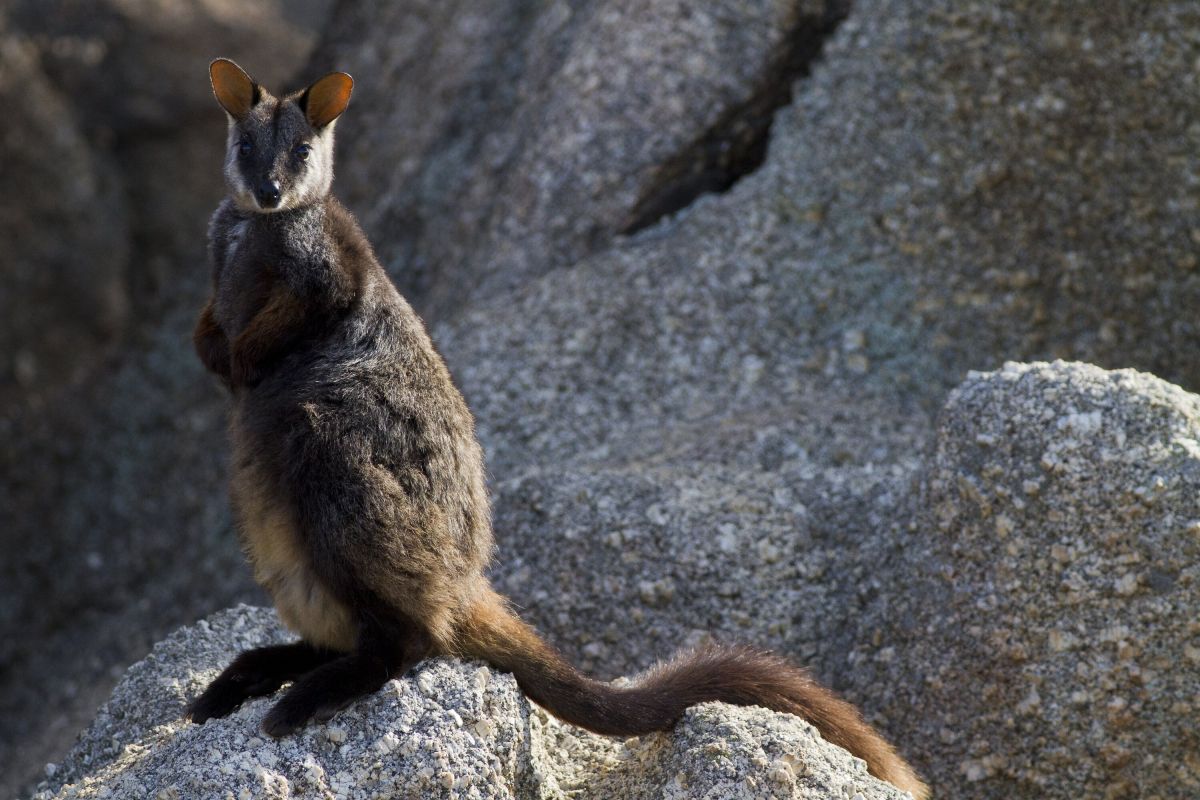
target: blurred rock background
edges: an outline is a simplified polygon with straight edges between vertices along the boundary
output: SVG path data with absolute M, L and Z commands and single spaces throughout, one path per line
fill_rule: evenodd
M 1192 494 L 1171 495 L 1170 514 L 1130 519 L 1118 489 L 996 517 L 979 512 L 979 495 L 1012 505 L 1014 457 L 977 467 L 972 442 L 1039 437 L 1038 427 L 1076 412 L 1043 382 L 1109 386 L 1097 377 L 1026 379 L 1016 401 L 985 401 L 964 387 L 934 430 L 938 411 L 969 370 L 1053 357 L 1145 370 L 1194 391 L 1200 244 L 1200 9 L 1190 2 L 811 0 L 712 3 L 552 0 L 223 4 L 220 0 L 25 2 L 0 11 L 1 232 L 10 252 L 0 272 L 0 716 L 0 792 L 15 793 L 62 753 L 124 668 L 172 628 L 241 599 L 263 602 L 242 565 L 224 501 L 223 397 L 193 357 L 187 337 L 208 285 L 203 252 L 205 218 L 219 198 L 224 119 L 210 98 L 204 68 L 213 55 L 232 56 L 269 86 L 295 86 L 334 67 L 356 75 L 355 101 L 339 128 L 339 194 L 358 215 L 396 280 L 423 313 L 478 417 L 497 496 L 498 583 L 566 653 L 605 677 L 627 672 L 708 631 L 789 651 L 866 709 L 942 792 L 976 796 L 1069 796 L 1074 788 L 1194 796 L 1200 768 L 1186 741 L 1157 767 L 1135 756 L 1128 731 L 1175 731 L 1194 677 L 1161 689 L 1173 702 L 1107 712 L 1117 727 L 1068 771 L 1040 746 L 1002 738 L 1025 723 L 980 712 L 979 696 L 1045 720 L 1074 707 L 1067 730 L 1090 719 L 1063 675 L 1102 686 L 1101 702 L 1139 700 L 1116 686 L 1158 672 L 1129 651 L 1112 683 L 1087 644 L 1064 646 L 1054 668 L 1013 668 L 1035 645 L 987 638 L 1026 622 L 1044 634 L 1043 564 L 1006 551 L 1007 524 L 1042 532 L 1035 548 L 1101 559 L 1090 574 L 1161 603 L 1168 634 L 1137 650 L 1186 665 L 1197 632 L 1185 624 Z M 991 574 L 960 565 L 956 538 L 1004 564 L 1003 601 Z M 1080 595 L 1084 608 L 1070 642 L 1089 642 L 1090 620 L 1129 612 Z M 1154 427 L 1162 401 L 1131 401 L 1134 431 L 1191 441 Z M 1164 551 L 1175 566 L 1130 566 Z M 1094 553 L 1081 540 L 1118 538 Z
M 0 124 L 0 238 L 8 249 L 0 275 L 0 706 L 0 796 L 13 796 L 71 741 L 129 660 L 181 622 L 240 597 L 258 597 L 242 569 L 223 504 L 222 397 L 208 378 L 195 368 L 187 332 L 208 287 L 205 247 L 206 218 L 223 193 L 220 171 L 225 123 L 207 84 L 207 63 L 220 53 L 254 66 L 264 82 L 284 83 L 303 67 L 330 12 L 327 0 L 249 4 L 222 0 L 17 1 L 0 6 L 0 94 L 7 112 Z

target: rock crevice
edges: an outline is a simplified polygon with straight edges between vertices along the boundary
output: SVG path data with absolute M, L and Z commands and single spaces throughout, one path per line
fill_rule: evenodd
M 782 36 L 777 48 L 754 81 L 751 95 L 742 102 L 725 110 L 716 121 L 687 144 L 684 149 L 666 159 L 653 170 L 653 175 L 617 231 L 628 235 L 651 226 L 664 217 L 683 209 L 705 194 L 726 192 L 745 176 L 757 170 L 766 158 L 771 128 L 776 111 L 791 102 L 796 82 L 805 78 L 820 55 L 824 44 L 851 11 L 848 0 L 827 3 L 824 9 L 796 8 L 797 19 Z

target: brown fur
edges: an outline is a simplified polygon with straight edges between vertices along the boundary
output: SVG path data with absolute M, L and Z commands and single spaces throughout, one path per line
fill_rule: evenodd
M 234 453 L 231 492 L 235 514 L 239 521 L 244 550 L 253 568 L 255 580 L 273 596 L 281 621 L 315 647 L 345 652 L 353 650 L 355 645 L 355 628 L 352 611 L 329 593 L 317 578 L 297 527 L 293 508 L 270 479 L 257 468 L 253 456 L 238 449 Z
M 811 721 L 826 738 L 864 759 L 872 773 L 922 798 L 927 790 L 904 761 L 851 707 L 780 657 L 744 647 L 710 647 L 677 656 L 623 689 L 582 676 L 511 611 L 483 575 L 492 553 L 491 520 L 482 459 L 472 416 L 418 317 L 394 288 L 353 217 L 330 196 L 257 214 L 245 205 L 255 201 L 244 193 L 220 206 L 209 229 L 215 292 L 199 318 L 193 340 L 200 357 L 231 388 L 232 494 L 242 540 L 257 579 L 272 596 L 282 620 L 303 637 L 303 644 L 244 653 L 188 709 L 197 722 L 228 713 L 246 698 L 274 691 L 287 679 L 296 682 L 265 718 L 264 729 L 274 736 L 287 735 L 313 718 L 322 719 L 433 653 L 478 657 L 513 673 L 528 697 L 564 719 L 603 734 L 632 735 L 670 728 L 689 705 L 714 700 L 791 712 Z M 297 141 L 310 141 L 314 150 L 333 147 L 330 129 L 310 129 L 349 97 L 348 75 L 277 100 L 235 67 L 214 67 L 214 77 L 239 115 L 231 123 L 226 171 L 234 194 L 257 182 L 276 181 L 284 188 L 323 185 L 294 155 Z M 332 152 L 319 151 L 308 163 L 329 166 Z M 311 118 L 301 109 L 307 97 L 315 103 Z
M 260 369 L 275 355 L 285 350 L 292 339 L 302 331 L 307 310 L 304 304 L 283 284 L 277 283 L 271 286 L 265 303 L 232 343 L 230 355 L 230 377 L 235 384 L 252 384 L 257 382 Z

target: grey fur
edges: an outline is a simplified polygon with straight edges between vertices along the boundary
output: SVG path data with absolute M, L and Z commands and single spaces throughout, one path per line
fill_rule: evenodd
M 235 444 L 234 493 L 243 533 L 252 561 L 274 547 L 259 540 L 284 535 L 295 537 L 322 554 L 323 568 L 347 572 L 334 582 L 356 582 L 408 615 L 428 622 L 433 637 L 449 648 L 455 621 L 473 598 L 492 544 L 481 452 L 473 434 L 473 419 L 415 313 L 384 276 L 368 250 L 354 253 L 370 266 L 357 297 L 343 286 L 338 264 L 349 257 L 331 231 L 349 228 L 350 215 L 331 200 L 269 215 L 248 213 L 227 199 L 215 214 L 209 231 L 214 263 L 214 318 L 231 342 L 250 326 L 261 302 L 262 264 L 279 265 L 278 277 L 297 297 L 320 298 L 328 322 L 272 365 L 255 386 L 234 386 L 231 430 Z M 314 634 L 294 611 L 281 607 L 282 616 L 310 641 L 341 647 L 356 640 L 357 628 L 335 637 Z M 326 583 L 307 562 L 281 570 L 308 587 Z M 286 532 L 254 530 L 266 514 L 282 514 L 295 528 Z M 314 611 L 313 628 L 323 628 L 326 615 L 345 616 L 340 609 Z M 271 584 L 278 600 L 293 589 Z

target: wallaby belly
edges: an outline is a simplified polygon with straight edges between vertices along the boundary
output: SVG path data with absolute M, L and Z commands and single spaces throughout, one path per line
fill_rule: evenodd
M 244 549 L 253 568 L 255 579 L 271 596 L 281 620 L 305 640 L 314 645 L 340 651 L 352 651 L 356 644 L 357 628 L 349 609 L 335 598 L 317 577 L 303 548 L 297 527 L 295 510 L 276 490 L 267 472 L 251 455 L 235 450 L 232 487 L 233 504 Z

